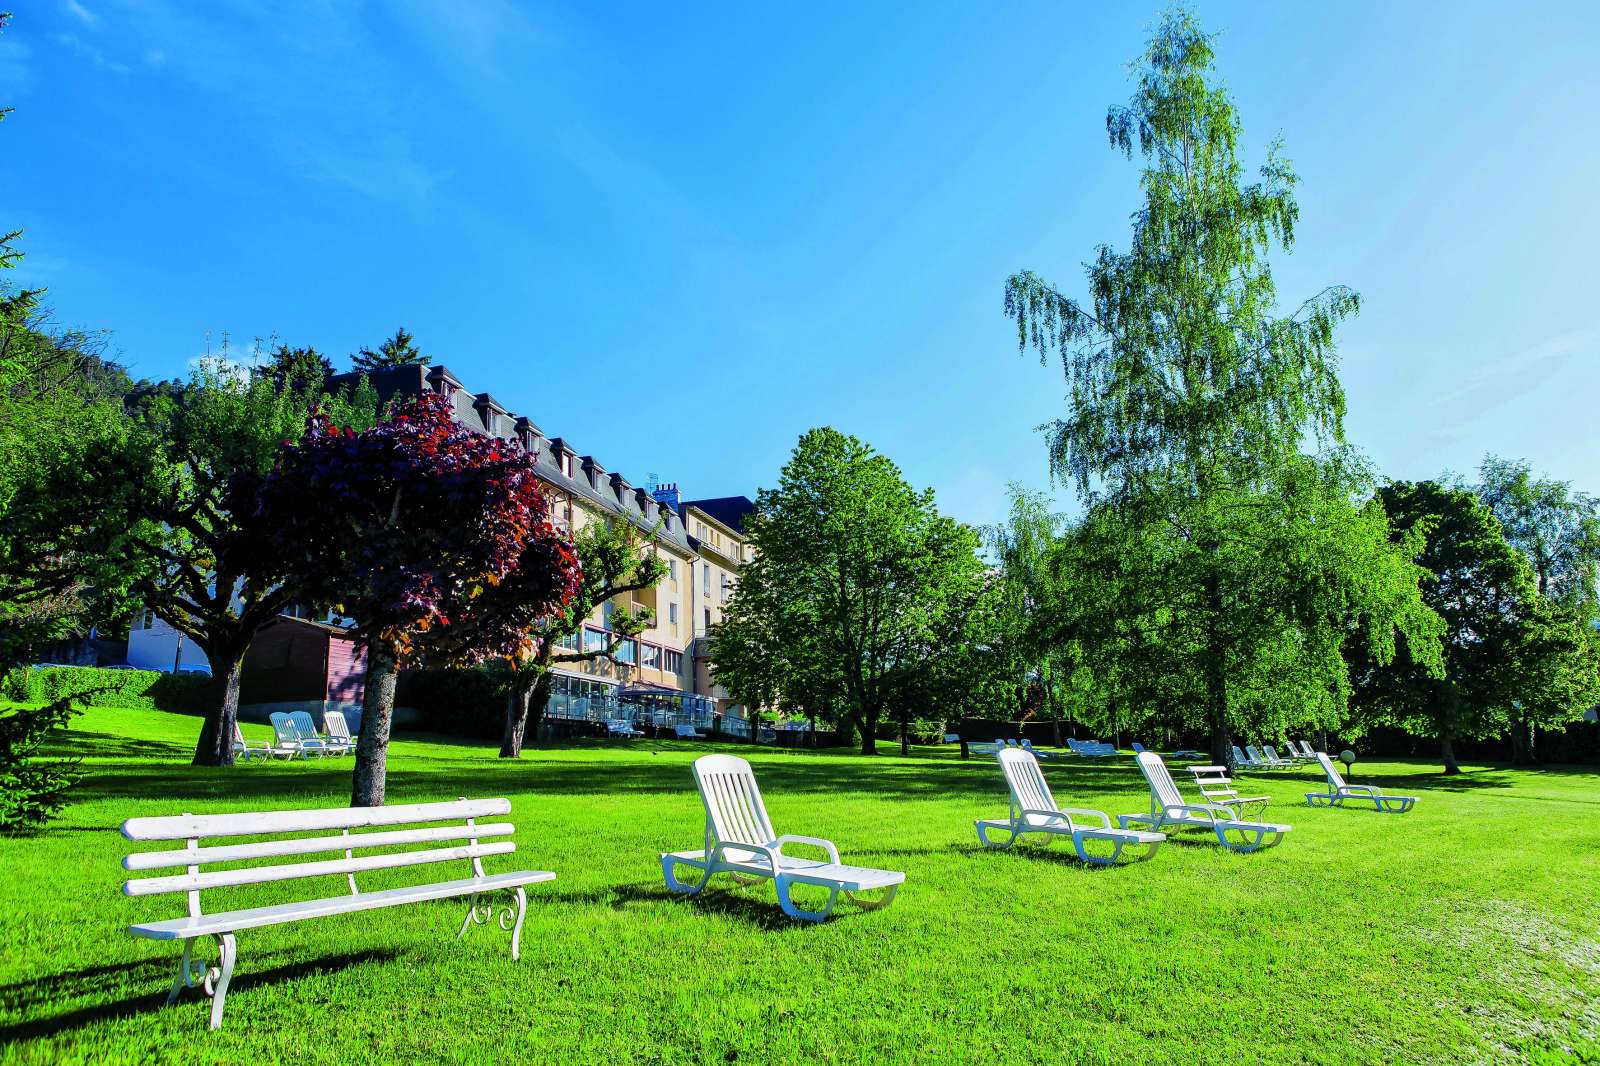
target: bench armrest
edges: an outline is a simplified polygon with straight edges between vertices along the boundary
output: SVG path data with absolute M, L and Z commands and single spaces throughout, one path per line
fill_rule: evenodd
M 800 835 L 786 834 L 778 838 L 775 842 L 774 851 L 781 854 L 786 845 L 796 843 L 821 848 L 828 854 L 830 862 L 838 864 L 840 860 L 838 849 L 834 843 L 826 839 Z

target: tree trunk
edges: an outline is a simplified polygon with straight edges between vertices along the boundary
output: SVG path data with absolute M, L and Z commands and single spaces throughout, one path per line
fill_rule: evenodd
M 808 716 L 809 723 L 808 738 L 808 746 L 814 750 L 817 745 L 817 736 L 816 732 L 817 720 L 816 712 L 812 711 Z
M 1513 717 L 1510 724 L 1510 733 L 1512 745 L 1512 764 L 1519 766 L 1534 766 L 1539 765 L 1535 752 L 1534 737 L 1534 728 L 1531 723 L 1520 717 Z
M 1452 733 L 1448 727 L 1441 727 L 1439 736 L 1440 753 L 1445 775 L 1453 775 L 1461 772 L 1454 753 Z
M 1233 745 L 1227 714 L 1227 686 L 1225 650 L 1220 628 L 1223 607 L 1220 583 L 1215 575 L 1209 573 L 1205 582 L 1205 597 L 1208 614 L 1203 670 L 1206 694 L 1206 711 L 1210 732 L 1210 754 L 1214 763 L 1228 768 L 1230 776 L 1238 770 L 1232 751 Z
M 876 755 L 876 731 L 878 723 L 878 713 L 875 709 L 864 712 L 861 722 L 861 755 Z
M 512 684 L 506 696 L 506 717 L 501 748 L 498 754 L 500 758 L 519 758 L 522 749 L 529 709 L 532 686 L 522 672 L 514 673 Z
M 368 667 L 360 732 L 356 750 L 351 803 L 352 807 L 382 807 L 385 798 L 387 745 L 389 740 L 398 672 L 394 647 L 386 642 L 375 640 L 369 644 Z
M 208 694 L 208 705 L 192 763 L 197 766 L 230 766 L 234 764 L 233 737 L 237 719 L 244 648 L 234 649 L 224 645 L 213 645 L 206 649 L 213 672 Z
M 903 714 L 900 718 L 900 753 L 902 757 L 908 757 L 910 753 L 909 746 L 909 737 L 908 720 Z

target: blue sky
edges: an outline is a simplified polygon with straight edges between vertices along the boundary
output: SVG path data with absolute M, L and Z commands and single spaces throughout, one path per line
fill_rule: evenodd
M 771 483 L 801 431 L 826 423 L 868 439 L 966 521 L 998 519 L 1008 479 L 1043 488 L 1048 472 L 1037 426 L 1062 410 L 1060 369 L 1018 355 L 1000 304 L 1006 275 L 1030 267 L 1075 293 L 1096 244 L 1125 245 L 1138 170 L 1105 146 L 1104 110 L 1130 93 L 1128 70 L 1156 13 L 1155 5 L 918 5 L 915 19 L 860 5 L 588 5 L 40 0 L 25 6 L 0 42 L 0 102 L 18 109 L 0 130 L 0 228 L 26 228 L 24 283 L 46 285 L 61 321 L 111 331 L 113 348 L 138 376 L 177 376 L 225 332 L 314 345 L 336 359 L 403 326 L 461 378 L 641 484 L 651 471 L 698 497 L 749 492 Z M 1337 281 L 1362 292 L 1366 310 L 1341 332 L 1351 436 L 1390 477 L 1470 471 L 1489 449 L 1600 493 L 1600 211 L 1597 207 L 1600 9 L 1591 2 L 1510 7 L 1488 3 L 1198 4 L 1244 118 L 1251 165 L 1276 133 L 1302 175 L 1299 243 L 1276 267 L 1285 305 Z

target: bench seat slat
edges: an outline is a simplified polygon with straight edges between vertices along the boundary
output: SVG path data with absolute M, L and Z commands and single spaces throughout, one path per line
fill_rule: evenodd
M 121 831 L 127 840 L 176 840 L 205 837 L 249 835 L 376 827 L 414 823 L 459 820 L 510 814 L 510 799 L 498 798 L 362 808 L 313 809 L 212 815 L 189 815 L 133 818 L 124 822 Z
M 124 893 L 131 896 L 193 891 L 319 876 L 337 875 L 447 861 L 465 860 L 515 852 L 516 844 L 510 840 L 484 844 L 412 851 L 386 855 L 370 855 L 353 858 L 255 867 L 128 880 L 124 885 Z
M 327 916 L 511 888 L 555 879 L 556 874 L 546 871 L 524 871 L 320 899 L 132 925 L 128 928 L 131 935 L 157 940 L 177 940 Z
M 367 848 L 505 836 L 515 832 L 511 823 L 487 823 L 474 826 L 440 826 L 361 834 L 297 838 L 285 838 L 242 844 L 201 847 L 191 850 L 173 850 L 130 853 L 123 859 L 123 867 L 128 870 L 143 870 L 174 866 L 184 866 Z

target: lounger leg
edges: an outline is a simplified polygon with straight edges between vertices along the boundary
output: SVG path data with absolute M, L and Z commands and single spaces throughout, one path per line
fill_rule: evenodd
M 1114 865 L 1121 853 L 1126 841 L 1118 839 L 1113 842 L 1113 850 L 1109 856 L 1093 856 L 1086 849 L 1084 839 L 1074 833 L 1072 840 L 1074 848 L 1081 861 L 1090 864 L 1106 866 Z
M 791 882 L 789 878 L 781 875 L 775 879 L 776 890 L 781 909 L 791 917 L 800 920 L 819 922 L 824 920 L 830 915 L 840 891 L 839 886 L 829 886 L 829 898 L 821 911 L 811 911 L 803 909 L 793 903 L 790 896 Z
M 233 933 L 225 933 L 217 936 L 219 951 L 219 966 L 208 973 L 206 984 L 206 990 L 212 999 L 209 1028 L 214 1031 L 221 1027 L 225 999 L 231 979 L 236 958 L 236 941 Z
M 680 894 L 697 895 L 705 888 L 713 872 L 711 863 L 686 860 L 669 855 L 664 855 L 661 860 L 665 885 L 669 891 Z M 691 866 L 704 872 L 697 883 L 691 885 L 680 881 L 675 874 L 675 867 L 680 865 Z
M 845 894 L 852 902 L 864 909 L 871 910 L 881 909 L 888 906 L 896 896 L 899 885 L 892 885 L 883 891 L 883 895 L 877 899 L 863 898 L 860 894 L 846 890 Z
M 997 828 L 993 823 L 982 821 L 975 821 L 975 826 L 979 840 L 986 847 L 993 849 L 1005 850 L 1010 848 L 1022 834 L 1016 825 L 1010 826 L 1008 839 L 1004 842 L 992 841 L 987 835 L 987 831 Z

